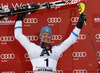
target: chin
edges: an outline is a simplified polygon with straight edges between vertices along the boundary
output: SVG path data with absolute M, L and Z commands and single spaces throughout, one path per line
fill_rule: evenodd
M 51 42 L 44 41 L 42 42 L 49 43 Z
M 51 43 L 49 42 L 44 42 L 47 43 Z

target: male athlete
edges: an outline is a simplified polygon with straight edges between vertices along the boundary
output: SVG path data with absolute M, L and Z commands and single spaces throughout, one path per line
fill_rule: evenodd
M 86 16 L 85 14 L 81 14 L 79 18 L 78 23 L 77 22 L 76 26 L 68 38 L 59 45 L 58 46 L 54 46 L 52 47 L 50 43 L 50 42 L 52 38 L 52 32 L 51 28 L 47 26 L 43 27 L 42 28 L 40 32 L 40 41 L 41 39 L 40 45 L 36 45 L 35 43 L 30 42 L 22 32 L 22 25 L 23 17 L 25 17 L 25 14 L 19 14 L 16 21 L 15 27 L 15 31 L 14 33 L 15 37 L 21 44 L 26 50 L 28 52 L 31 62 L 33 66 L 33 72 L 36 73 L 55 73 L 57 64 L 57 62 L 61 54 L 68 49 L 71 45 L 75 43 L 81 30 L 83 26 L 84 21 L 86 21 Z

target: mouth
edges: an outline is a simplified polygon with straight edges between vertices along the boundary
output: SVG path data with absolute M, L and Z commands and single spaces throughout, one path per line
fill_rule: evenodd
M 50 40 L 46 38 L 42 39 L 45 41 L 43 42 L 49 42 Z

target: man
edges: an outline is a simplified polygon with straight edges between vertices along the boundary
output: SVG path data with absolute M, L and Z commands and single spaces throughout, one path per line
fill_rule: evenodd
M 40 34 L 40 41 L 41 39 L 40 45 L 36 45 L 35 43 L 31 43 L 25 36 L 22 32 L 22 25 L 23 17 L 25 17 L 25 13 L 23 16 L 23 14 L 19 14 L 16 21 L 15 28 L 15 37 L 21 44 L 26 50 L 28 52 L 31 62 L 33 66 L 33 72 L 36 73 L 54 73 L 56 70 L 57 62 L 61 54 L 68 49 L 71 45 L 75 43 L 80 32 L 83 26 L 84 21 L 86 21 L 86 16 L 85 14 L 81 14 L 79 18 L 78 23 L 77 22 L 76 26 L 68 38 L 63 42 L 59 45 L 58 46 L 54 46 L 52 47 L 50 43 L 50 42 L 52 38 L 52 32 L 51 28 L 47 26 L 43 27 L 42 28 Z

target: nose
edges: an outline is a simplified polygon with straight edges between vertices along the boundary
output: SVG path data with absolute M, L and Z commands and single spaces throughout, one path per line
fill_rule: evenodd
M 48 35 L 44 36 L 48 38 L 49 36 Z

